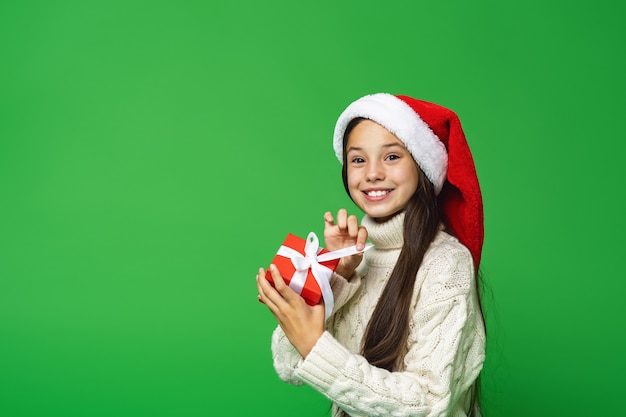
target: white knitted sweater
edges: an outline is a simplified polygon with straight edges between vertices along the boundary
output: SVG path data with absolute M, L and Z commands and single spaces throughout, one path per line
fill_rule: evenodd
M 333 401 L 333 416 L 340 416 L 342 410 L 351 416 L 387 417 L 392 416 L 466 416 L 469 408 L 469 390 L 479 374 L 484 360 L 485 334 L 476 294 L 474 267 L 470 252 L 453 237 L 440 230 L 425 256 L 417 275 L 411 308 L 407 350 L 402 371 L 391 372 L 371 365 L 360 354 L 365 329 L 386 282 L 398 257 L 403 240 L 402 229 L 404 214 L 400 214 L 384 223 L 376 223 L 365 215 L 362 224 L 367 228 L 370 240 L 376 246 L 365 253 L 364 261 L 349 282 L 335 273 L 331 281 L 335 298 L 335 309 L 327 324 L 327 330 L 304 360 L 290 343 L 280 327 L 275 330 L 272 340 L 274 366 L 280 378 L 294 384 L 307 383 Z

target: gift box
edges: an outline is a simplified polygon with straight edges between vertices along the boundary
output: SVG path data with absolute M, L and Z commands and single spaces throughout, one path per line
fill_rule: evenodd
M 306 240 L 293 234 L 288 234 L 272 262 L 277 268 L 281 276 L 292 289 L 301 295 L 309 305 L 318 305 L 323 297 L 328 308 L 329 301 L 323 294 L 324 286 L 329 285 L 330 278 L 339 263 L 339 258 L 324 260 L 320 255 L 332 253 L 319 246 L 319 241 L 315 233 L 310 233 Z M 266 278 L 273 286 L 273 280 L 269 269 L 266 274 Z
M 319 240 L 315 233 L 311 232 L 305 240 L 292 234 L 288 234 L 272 262 L 277 268 L 282 278 L 296 293 L 300 294 L 309 305 L 318 305 L 323 298 L 326 318 L 328 318 L 334 306 L 333 294 L 330 285 L 330 281 L 333 271 L 337 268 L 340 258 L 363 252 L 356 249 L 356 245 L 333 251 L 329 251 L 319 246 Z M 266 274 L 266 279 L 273 285 L 273 279 L 269 270 Z M 373 245 L 366 245 L 363 251 L 369 249 Z

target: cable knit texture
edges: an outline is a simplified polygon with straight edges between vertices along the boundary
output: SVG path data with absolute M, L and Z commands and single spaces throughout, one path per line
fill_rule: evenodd
M 342 416 L 342 411 L 351 416 L 387 417 L 392 416 L 466 416 L 469 408 L 469 390 L 479 374 L 484 360 L 485 334 L 474 283 L 475 277 L 472 257 L 468 250 L 453 237 L 440 230 L 426 254 L 417 275 L 410 312 L 409 335 L 402 369 L 392 372 L 370 365 L 361 354 L 364 333 L 372 313 L 399 255 L 403 241 L 402 228 L 405 214 L 400 214 L 384 223 L 377 223 L 365 215 L 362 223 L 367 229 L 374 247 L 365 253 L 364 261 L 349 281 L 335 273 L 331 279 L 335 300 L 335 310 L 327 322 L 327 329 L 306 358 L 302 359 L 278 326 L 272 337 L 272 350 L 275 369 L 282 380 L 298 385 L 305 382 L 333 401 L 333 417 Z

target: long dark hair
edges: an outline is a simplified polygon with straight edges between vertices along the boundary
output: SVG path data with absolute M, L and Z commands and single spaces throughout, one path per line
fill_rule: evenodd
M 409 328 L 409 312 L 418 270 L 429 247 L 436 235 L 442 219 L 434 186 L 418 165 L 419 178 L 417 189 L 406 204 L 403 231 L 404 242 L 397 261 L 366 328 L 362 349 L 362 353 L 371 365 L 392 371 L 400 368 L 406 351 Z M 347 180 L 347 163 L 345 150 L 349 134 L 364 118 L 356 118 L 349 123 L 344 134 L 344 161 L 342 171 L 342 176 L 345 189 L 350 196 Z M 472 397 L 471 416 L 477 406 L 479 385 L 478 379 L 472 389 Z

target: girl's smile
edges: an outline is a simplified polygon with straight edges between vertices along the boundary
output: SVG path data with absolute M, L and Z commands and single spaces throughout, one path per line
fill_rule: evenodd
M 370 190 L 365 190 L 364 192 L 368 201 L 380 201 L 388 197 L 389 195 L 393 190 L 389 189 L 368 189 Z
M 380 125 L 370 120 L 364 120 L 355 126 L 348 136 L 346 148 L 347 178 L 348 189 L 353 200 L 366 214 L 375 219 L 383 221 L 403 210 L 417 188 L 419 175 L 417 166 L 413 158 L 402 142 L 397 137 Z

